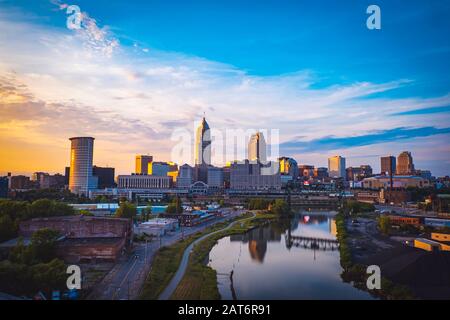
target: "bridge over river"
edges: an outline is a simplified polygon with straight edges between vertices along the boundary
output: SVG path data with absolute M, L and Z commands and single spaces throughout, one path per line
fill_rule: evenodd
M 295 247 L 299 247 L 307 249 L 317 250 L 330 251 L 336 251 L 339 247 L 338 241 L 333 239 L 328 239 L 311 237 L 299 236 L 293 236 L 287 233 L 286 238 L 286 247 L 290 249 L 290 248 Z

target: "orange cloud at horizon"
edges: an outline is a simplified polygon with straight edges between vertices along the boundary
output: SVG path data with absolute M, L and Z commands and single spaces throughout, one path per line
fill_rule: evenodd
M 52 174 L 58 173 L 64 174 L 65 167 L 70 166 L 70 142 L 68 138 L 64 145 L 57 143 L 52 145 L 46 144 L 21 142 L 1 136 L 0 139 L 0 176 L 5 175 L 10 172 L 14 175 L 30 175 L 34 172 L 42 171 Z M 129 153 L 111 152 L 108 141 L 100 141 L 96 140 L 94 144 L 94 165 L 114 167 L 116 170 L 116 174 L 129 174 L 134 172 L 134 161 L 135 153 Z

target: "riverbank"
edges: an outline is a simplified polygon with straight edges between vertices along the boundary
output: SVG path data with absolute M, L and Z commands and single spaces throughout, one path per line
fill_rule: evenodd
M 241 223 L 237 223 L 232 227 L 209 237 L 196 244 L 191 254 L 186 272 L 184 276 L 171 297 L 171 299 L 180 300 L 184 299 L 201 300 L 216 300 L 221 299 L 217 285 L 217 272 L 207 265 L 209 260 L 209 253 L 220 238 L 236 234 L 242 234 L 267 223 L 270 219 L 274 219 L 276 215 L 258 212 L 255 217 L 246 220 Z
M 140 295 L 140 299 L 145 300 L 156 300 L 167 286 L 168 285 L 178 269 L 184 252 L 189 245 L 196 240 L 205 235 L 222 229 L 234 221 L 247 218 L 252 215 L 247 213 L 228 221 L 218 223 L 213 226 L 207 228 L 201 232 L 198 232 L 170 246 L 163 247 L 156 252 L 151 269 L 144 284 L 144 286 Z
M 367 287 L 367 280 L 370 275 L 366 272 L 368 265 L 363 263 L 363 259 L 355 259 L 355 252 L 359 250 L 365 250 L 362 238 L 358 237 L 348 232 L 348 221 L 350 218 L 348 211 L 344 206 L 344 209 L 340 209 L 336 217 L 337 239 L 339 243 L 340 259 L 341 266 L 343 270 L 341 277 L 345 282 L 352 283 L 354 287 L 368 292 L 376 298 L 392 300 L 415 299 L 411 291 L 407 286 L 396 284 L 386 277 L 382 275 L 381 282 L 381 289 L 375 289 L 369 290 Z M 358 216 L 367 218 L 371 216 L 366 212 L 359 214 L 352 214 L 352 220 Z M 390 248 L 377 243 L 379 251 Z M 371 253 L 366 253 L 367 257 Z M 376 238 L 372 241 L 378 241 Z
M 450 252 L 428 252 L 405 244 L 405 240 L 411 241 L 418 237 L 429 237 L 430 230 L 424 228 L 402 225 L 395 228 L 388 228 L 388 232 L 380 230 L 377 220 L 380 216 L 372 211 L 346 219 L 346 225 L 353 264 L 360 264 L 364 266 L 373 265 L 379 266 L 386 283 L 382 284 L 382 288 L 390 287 L 389 291 L 395 291 L 387 296 L 380 296 L 385 299 L 446 299 L 450 299 L 450 280 L 449 276 Z M 353 223 L 356 218 L 357 222 Z

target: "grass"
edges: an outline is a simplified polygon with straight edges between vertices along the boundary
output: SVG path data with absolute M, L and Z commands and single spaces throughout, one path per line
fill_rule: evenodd
M 269 219 L 275 218 L 275 215 L 264 213 L 259 213 L 253 218 L 245 221 L 241 223 L 237 223 L 229 229 L 210 236 L 195 245 L 191 254 L 186 272 L 180 283 L 171 297 L 171 299 L 178 300 L 188 299 L 195 300 L 219 300 L 220 296 L 217 285 L 217 278 L 216 271 L 211 268 L 207 265 L 209 253 L 220 238 L 231 235 L 244 233 L 253 228 L 265 223 Z
M 152 263 L 152 267 L 147 277 L 142 291 L 140 295 L 140 299 L 147 300 L 156 300 L 170 281 L 178 269 L 180 263 L 185 250 L 189 245 L 191 243 L 202 236 L 209 233 L 225 228 L 230 222 L 221 222 L 207 228 L 203 232 L 198 232 L 170 246 L 163 247 L 156 252 Z M 234 219 L 233 220 L 249 217 L 248 213 Z

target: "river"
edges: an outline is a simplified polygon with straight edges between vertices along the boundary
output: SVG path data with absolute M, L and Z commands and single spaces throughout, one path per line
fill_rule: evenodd
M 253 229 L 245 234 L 230 236 L 220 239 L 210 252 L 209 266 L 217 271 L 218 286 L 222 299 L 373 299 L 368 293 L 355 288 L 350 284 L 343 282 L 340 276 L 342 269 L 340 265 L 336 239 L 336 226 L 333 212 L 299 212 L 291 219 L 273 222 L 266 226 Z

